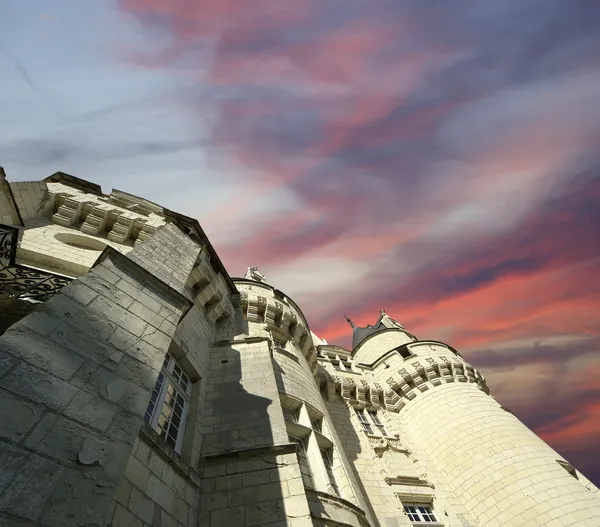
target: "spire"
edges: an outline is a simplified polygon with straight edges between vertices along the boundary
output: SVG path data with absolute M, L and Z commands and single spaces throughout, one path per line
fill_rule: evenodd
M 344 313 L 344 317 L 345 317 L 347 321 L 353 329 L 356 327 L 353 321 L 345 314 Z

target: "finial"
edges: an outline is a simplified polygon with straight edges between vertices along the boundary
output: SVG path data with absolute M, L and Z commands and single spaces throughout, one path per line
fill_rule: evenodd
M 353 329 L 354 328 L 356 327 L 353 321 L 345 314 L 344 315 L 347 321 Z

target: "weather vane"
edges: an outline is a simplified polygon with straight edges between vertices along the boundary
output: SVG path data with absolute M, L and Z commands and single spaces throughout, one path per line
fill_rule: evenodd
M 353 329 L 354 328 L 356 327 L 353 321 L 345 314 L 344 315 L 347 321 Z

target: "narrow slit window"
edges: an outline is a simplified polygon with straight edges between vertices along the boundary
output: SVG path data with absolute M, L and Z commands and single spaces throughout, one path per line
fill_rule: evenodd
M 310 489 L 314 489 L 314 483 L 311 469 L 307 458 L 305 444 L 303 440 L 296 438 L 292 436 L 289 436 L 290 442 L 296 443 L 298 445 L 296 453 L 301 472 L 303 483 L 305 487 Z
M 328 480 L 330 489 L 335 495 L 340 496 L 339 488 L 336 481 L 333 469 L 333 454 L 332 450 L 320 449 Z

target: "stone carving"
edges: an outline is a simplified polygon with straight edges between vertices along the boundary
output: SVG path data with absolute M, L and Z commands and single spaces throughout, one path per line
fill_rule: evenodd
M 258 267 L 248 267 L 246 273 L 244 277 L 245 279 L 254 280 L 254 281 L 263 283 L 267 281 L 264 275 L 258 271 Z

